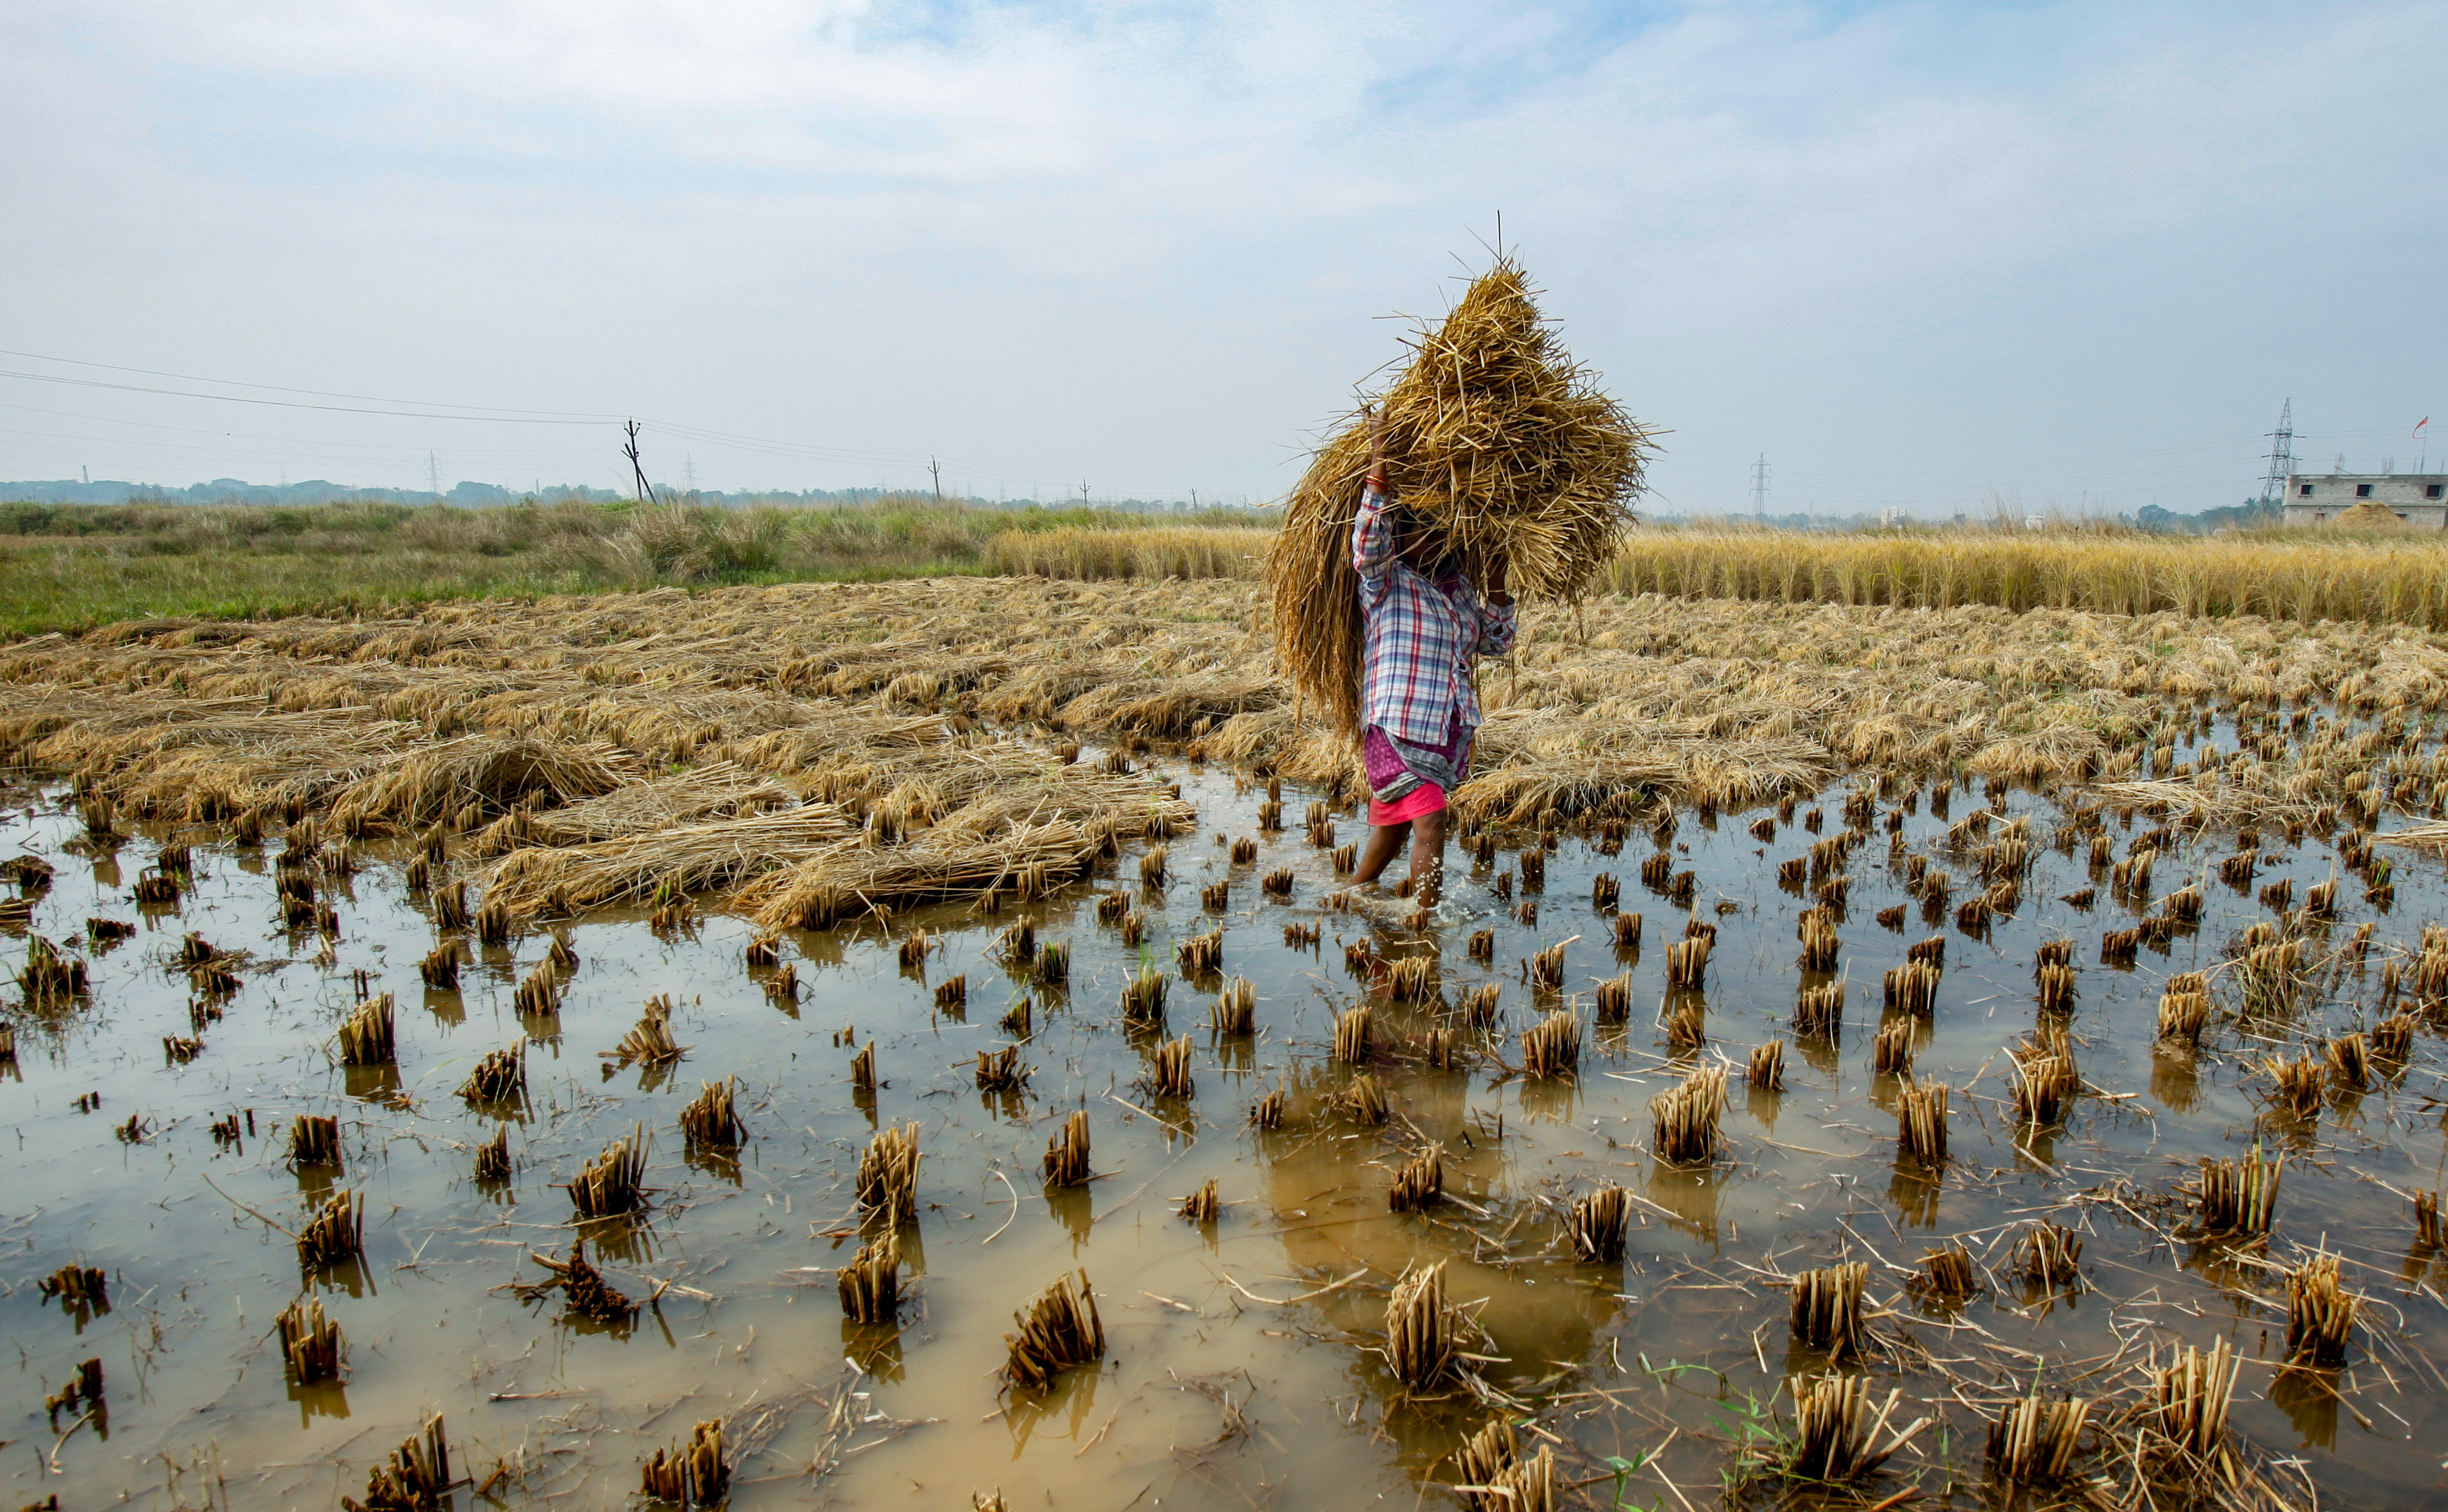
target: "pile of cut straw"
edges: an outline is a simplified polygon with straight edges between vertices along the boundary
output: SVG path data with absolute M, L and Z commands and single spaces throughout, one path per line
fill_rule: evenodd
M 1650 433 L 1598 389 L 1596 375 L 1571 359 L 1539 313 L 1525 274 L 1509 257 L 1500 257 L 1434 329 L 1423 327 L 1410 342 L 1417 355 L 1381 399 L 1388 487 L 1400 506 L 1433 531 L 1477 584 L 1488 560 L 1503 556 L 1518 592 L 1574 600 L 1615 556 L 1654 445 Z M 1355 416 L 1320 450 L 1293 492 L 1269 562 L 1279 664 L 1297 689 L 1348 737 L 1358 735 L 1362 618 L 1350 538 L 1370 461 L 1367 424 Z

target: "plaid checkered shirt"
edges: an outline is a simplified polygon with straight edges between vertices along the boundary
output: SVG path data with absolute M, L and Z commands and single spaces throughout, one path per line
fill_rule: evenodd
M 1401 739 L 1430 746 L 1444 746 L 1457 710 L 1464 731 L 1476 729 L 1482 719 L 1471 670 L 1476 656 L 1502 656 L 1514 644 L 1516 608 L 1486 603 L 1458 571 L 1433 582 L 1397 557 L 1388 497 L 1373 484 L 1366 488 L 1353 531 L 1353 559 L 1366 622 L 1363 683 L 1363 719 Z

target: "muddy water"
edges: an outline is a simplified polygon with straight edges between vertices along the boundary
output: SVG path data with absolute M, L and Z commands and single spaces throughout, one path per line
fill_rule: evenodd
M 427 991 L 415 972 L 434 928 L 393 863 L 373 856 L 339 903 L 336 942 L 279 930 L 270 851 L 198 850 L 198 885 L 176 910 L 138 910 L 127 892 L 161 836 L 86 857 L 62 793 L 16 789 L 0 845 L 57 865 L 30 928 L 66 941 L 92 915 L 137 922 L 137 935 L 90 958 L 90 1004 L 56 1020 L 19 1012 L 16 1067 L 0 1066 L 0 1112 L 19 1146 L 0 1198 L 0 1324 L 10 1347 L 0 1500 L 330 1507 L 431 1411 L 444 1414 L 457 1464 L 501 1503 L 618 1504 L 650 1451 L 721 1415 L 743 1452 L 735 1506 L 804 1505 L 813 1484 L 838 1506 L 950 1504 L 993 1488 L 1018 1506 L 1415 1505 L 1461 1434 L 1500 1411 L 1539 1423 L 1603 1505 L 1606 1456 L 1669 1449 L 1627 1492 L 1641 1506 L 1713 1498 L 1731 1443 L 1788 1372 L 1825 1363 L 1788 1343 L 1781 1275 L 1845 1256 L 1872 1261 L 1882 1348 L 1863 1368 L 1947 1420 L 1891 1467 L 1937 1498 L 1979 1496 L 1978 1403 L 2030 1383 L 2129 1394 L 2151 1349 L 2228 1337 L 2247 1359 L 2234 1422 L 2334 1505 L 2398 1505 L 2438 1497 L 2448 1424 L 2439 1265 L 2410 1254 L 2407 1190 L 2442 1184 L 2438 1041 L 2426 1030 L 2408 1071 L 2301 1128 L 2264 1120 L 2230 1026 L 2190 1070 L 2152 1060 L 2152 1017 L 2166 975 L 2213 966 L 2219 945 L 2265 910 L 2210 876 L 2204 923 L 2125 971 L 2097 964 L 2098 932 L 2133 915 L 2102 887 L 2088 913 L 2056 899 L 2094 883 L 2084 861 L 2045 848 L 2055 811 L 2025 794 L 2039 853 L 2020 911 L 1979 938 L 1922 919 L 1878 833 L 1854 852 L 1840 968 L 1851 990 L 1838 1042 L 1790 1047 L 1782 1095 L 1740 1088 L 1748 1048 L 1789 1029 L 1800 897 L 1776 886 L 1776 862 L 1807 848 L 1800 813 L 1765 845 L 1736 817 L 1682 820 L 1671 845 L 1720 935 L 1704 991 L 1710 1047 L 1737 1062 L 1723 1158 L 1696 1172 L 1653 1160 L 1647 1103 L 1690 1066 L 1654 1020 L 1682 911 L 1638 885 L 1646 831 L 1611 855 L 1572 834 L 1551 855 L 1535 925 L 1494 895 L 1495 867 L 1456 866 L 1449 905 L 1431 925 L 1445 999 L 1498 983 L 1503 1032 L 1445 1072 L 1408 1050 L 1433 1015 L 1374 999 L 1390 1121 L 1367 1128 L 1333 1106 L 1350 1071 L 1329 1061 L 1334 1013 L 1367 998 L 1341 946 L 1369 936 L 1394 956 L 1425 949 L 1398 921 L 1324 909 L 1331 868 L 1297 831 L 1262 836 L 1256 865 L 1234 867 L 1218 838 L 1254 834 L 1258 792 L 1185 766 L 1201 829 L 1171 846 L 1171 884 L 1149 891 L 1118 863 L 1148 928 L 1138 949 L 1095 919 L 1095 884 L 986 921 L 953 906 L 784 944 L 803 990 L 779 1007 L 741 963 L 748 927 L 719 915 L 659 935 L 641 917 L 593 918 L 566 931 L 581 960 L 556 1014 L 523 1019 L 512 991 L 551 942 L 478 952 L 456 992 Z M 2184 1210 L 2164 1200 L 2199 1157 L 2241 1152 L 2258 1137 L 2291 1147 L 2273 1258 L 2325 1241 L 2371 1305 L 2336 1392 L 2272 1391 L 2285 1312 L 2275 1276 L 2172 1236 Z M 589 1324 L 507 1291 L 573 1236 L 561 1181 L 641 1121 L 655 1132 L 649 1215 L 589 1234 L 609 1281 L 649 1306 L 625 1329 Z M 1205 1023 L 1214 985 L 1171 973 L 1170 1031 L 1195 1040 L 1195 1096 L 1159 1101 L 1138 1087 L 1154 1042 L 1120 1025 L 1120 983 L 1213 922 L 1198 890 L 1230 879 L 1223 968 L 1256 984 L 1258 1035 L 1220 1041 Z M 832 1274 L 857 1248 L 851 1173 L 876 1127 L 914 1119 L 926 1155 L 897 1328 L 846 1326 Z M 1947 936 L 1946 974 L 1917 1066 L 1955 1086 L 1951 1160 L 1935 1170 L 1895 1157 L 1894 1080 L 1871 1072 L 1881 973 L 1926 934 Z M 1482 1394 L 1405 1400 L 1377 1356 L 1388 1284 L 1407 1264 L 1439 1259 L 1485 1330 Z M 2005 1044 L 2034 1023 L 2032 954 L 2056 934 L 2075 938 L 2083 1098 L 2054 1133 L 2019 1136 L 2008 1110 Z M 995 1377 L 1014 1310 L 1074 1266 L 1092 1279 L 1111 1349 L 1043 1395 L 1003 1393 Z M 1517 1034 L 1547 1005 L 1523 981 L 1527 956 L 1566 940 L 1566 986 L 1585 1011 L 1597 980 L 1632 971 L 1631 1023 L 1589 1030 L 1578 1081 L 1521 1080 Z M 191 1032 L 188 985 L 169 960 L 188 930 L 251 958 L 194 1061 L 170 1064 L 161 1041 Z M 1608 1180 L 1637 1195 L 1626 1263 L 1588 1266 L 1559 1254 L 1559 1204 Z M 311 1292 L 346 1330 L 345 1384 L 301 1388 L 284 1374 L 273 1316 Z M 330 1042 L 361 970 L 400 1000 L 397 1073 L 338 1067 Z M 338 1184 L 367 1201 L 367 1256 L 335 1273 L 302 1273 L 287 1230 Z M 736 1074 L 751 1139 L 736 1161 L 687 1158 L 673 1118 L 704 1081 Z M 2083 1283 L 2051 1294 L 2012 1279 L 2007 1252 L 2034 1215 L 2084 1230 Z M 1924 1310 L 1901 1285 L 1924 1248 L 1961 1236 L 1992 1273 L 1960 1311 Z M 994 934 L 1023 918 L 1075 950 L 1068 992 L 1030 991 L 997 964 Z M 981 1095 L 971 1068 L 1023 995 L 1036 1009 L 1025 1097 Z M 526 1105 L 475 1113 L 452 1093 L 479 1056 L 527 1040 Z M 604 1060 L 652 995 L 670 994 L 686 1060 L 664 1071 Z M 1430 1139 L 1445 1148 L 1447 1203 L 1418 1215 L 1385 1211 L 1391 1172 Z M 1048 1194 L 1037 1175 L 1048 1135 L 1081 1107 L 1093 1126 L 1092 1184 Z M 2409 942 L 2442 896 L 2436 864 L 2404 859 L 2380 943 Z M 340 1117 L 345 1169 L 293 1173 L 280 1138 L 299 1113 Z M 2305 1027 L 2367 1023 L 2381 955 L 2305 1009 Z M 109 1273 L 109 1311 L 74 1313 L 33 1284 L 71 1259 Z M 104 1363 L 107 1411 L 47 1420 L 42 1401 L 89 1357 Z M 2256 884 L 2329 876 L 2328 850 L 2270 835 Z M 1604 870 L 1646 920 L 1642 949 L 1618 952 L 1590 889 Z M 514 1179 L 487 1189 L 470 1169 L 497 1117 L 510 1118 Z M 1906 845 L 1964 879 L 1927 805 L 1904 821 Z M 2164 894 L 2226 853 L 2217 836 L 2158 868 Z M 1213 1177 L 1227 1207 L 1210 1227 L 1176 1218 L 1176 1202 Z M 848 1046 L 873 1039 L 883 1087 L 852 1095 Z M 1277 1086 L 1292 1105 L 1281 1130 L 1252 1131 L 1246 1109 Z M 896 947 L 913 928 L 940 936 L 921 973 L 900 969 Z M 1290 904 L 1263 899 L 1258 877 L 1281 865 L 1297 874 Z M 2372 912 L 2349 880 L 2334 943 Z M 966 1012 L 935 1012 L 935 986 L 965 975 Z M 1464 954 L 1478 928 L 1496 933 L 1492 966 Z M 1287 944 L 1290 923 L 1321 927 L 1319 948 Z

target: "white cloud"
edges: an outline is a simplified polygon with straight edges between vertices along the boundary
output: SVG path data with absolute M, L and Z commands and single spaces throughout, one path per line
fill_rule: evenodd
M 914 8 L 879 4 L 86 4 L 36 11 L 0 69 L 0 125 L 32 149 L 0 163 L 12 228 L 0 230 L 1 309 L 29 349 L 282 382 L 652 413 L 884 452 L 943 450 L 1027 478 L 1098 475 L 1118 490 L 1274 491 L 1290 450 L 1393 345 L 1374 314 L 1430 311 L 1501 212 L 1580 350 L 1676 436 L 1658 476 L 1679 502 L 1733 504 L 1754 450 L 1852 470 L 2129 451 L 2132 437 L 2248 437 L 2297 376 L 2330 382 L 2337 412 L 2386 403 L 2418 371 L 2332 360 L 2320 341 L 2269 333 L 2273 373 L 2245 374 L 2205 305 L 2223 290 L 2267 331 L 2268 291 L 2288 288 L 2349 329 L 2382 318 L 2366 287 L 2389 245 L 2437 234 L 2425 66 L 2448 27 L 2424 8 L 1702 6 L 1621 28 L 1605 9 L 1275 5 Z M 765 455 L 713 459 L 731 484 L 866 482 Z M 2322 239 L 2285 223 L 2306 202 L 2381 203 L 2360 239 Z M 2250 483 L 2216 460 L 2171 483 L 2164 503 L 2229 503 Z M 1951 344 L 1978 339 L 1996 363 L 1960 361 Z

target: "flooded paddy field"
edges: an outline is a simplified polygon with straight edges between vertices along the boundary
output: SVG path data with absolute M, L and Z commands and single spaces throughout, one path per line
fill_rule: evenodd
M 1337 852 L 1362 837 L 1340 750 L 1282 702 L 1232 585 L 949 584 L 491 604 L 388 623 L 141 624 L 6 650 L 10 997 L 0 1107 L 20 1149 L 0 1209 L 0 1314 L 15 1356 L 0 1434 L 6 1504 L 338 1507 L 440 1417 L 450 1505 L 633 1504 L 645 1489 L 736 1505 L 2408 1505 L 2438 1497 L 2448 1428 L 2439 1031 L 2448 986 L 2434 828 L 2448 656 L 2394 629 L 1625 602 L 1534 621 L 1518 666 L 1486 673 L 1490 725 L 1441 903 L 1350 890 Z M 1015 1320 L 1068 1277 L 1095 1308 Z

